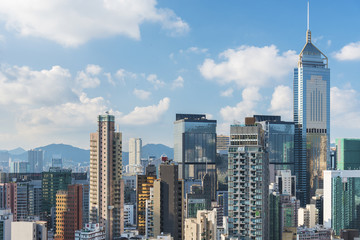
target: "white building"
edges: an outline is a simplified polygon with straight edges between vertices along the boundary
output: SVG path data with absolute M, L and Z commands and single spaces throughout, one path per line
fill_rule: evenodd
M 132 225 L 136 224 L 134 222 L 134 211 L 135 205 L 131 204 L 125 204 L 124 207 L 124 222 L 125 226 L 128 225 Z
M 142 139 L 140 138 L 130 138 L 129 141 L 129 164 L 130 166 L 141 165 L 141 155 L 142 143 Z
M 37 222 L 12 222 L 11 225 L 11 240 L 20 240 L 18 239 L 25 240 L 47 240 L 47 233 L 46 222 L 39 221 Z
M 187 240 L 208 239 L 216 239 L 217 237 L 217 211 L 218 210 L 214 209 L 210 211 L 208 210 L 199 210 L 197 213 L 197 218 L 189 218 L 185 219 L 185 238 L 183 238 Z
M 93 224 L 87 223 L 83 229 L 75 231 L 75 240 L 102 240 L 106 239 L 106 235 L 103 227 L 100 227 L 99 223 Z
M 306 208 L 302 208 L 298 209 L 298 226 L 304 226 L 308 228 L 312 228 L 316 226 L 318 222 L 318 210 L 315 205 L 316 204 L 308 204 L 307 203 Z

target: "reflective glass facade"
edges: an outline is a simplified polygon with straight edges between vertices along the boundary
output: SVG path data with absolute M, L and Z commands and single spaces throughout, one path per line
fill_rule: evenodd
M 330 126 L 330 70 L 328 67 L 327 57 L 311 43 L 311 33 L 309 29 L 307 32 L 307 41 L 299 56 L 298 68 L 294 69 L 294 120 L 296 124 L 295 149 L 295 173 L 298 179 L 297 194 L 302 206 L 309 202 L 310 197 L 315 195 L 316 188 L 322 188 L 323 175 L 322 171 L 326 169 L 327 164 L 330 160 L 329 146 Z
M 295 125 L 293 122 L 260 122 L 263 127 L 265 131 L 265 139 L 269 158 L 270 170 L 270 182 L 275 182 L 275 174 L 277 170 L 291 170 L 291 173 L 294 174 L 294 166 L 295 162 L 294 147 Z
M 179 175 L 184 179 L 202 179 L 206 172 L 208 172 L 212 179 L 212 185 L 215 189 L 216 183 L 216 170 L 215 166 L 216 156 L 216 120 L 208 120 L 205 115 L 189 114 L 177 114 L 176 119 L 177 119 L 174 123 L 174 161 L 179 164 Z M 213 195 L 212 199 L 215 199 L 215 191 L 211 194 Z

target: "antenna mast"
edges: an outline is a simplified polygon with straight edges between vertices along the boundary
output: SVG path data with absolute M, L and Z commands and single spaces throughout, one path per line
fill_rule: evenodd
M 309 2 L 308 0 L 307 13 L 307 30 L 309 30 Z

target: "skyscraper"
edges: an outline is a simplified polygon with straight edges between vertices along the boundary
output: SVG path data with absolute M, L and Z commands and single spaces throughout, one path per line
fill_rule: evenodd
M 30 173 L 40 173 L 43 171 L 43 167 L 44 153 L 42 150 L 29 150 L 28 153 L 29 172 Z
M 229 230 L 230 235 L 244 239 L 268 239 L 268 193 L 269 187 L 268 158 L 265 147 L 264 132 L 260 124 L 255 124 L 255 118 L 249 118 L 253 120 L 246 119 L 246 125 L 231 125 L 230 130 L 229 162 L 228 167 L 228 198 Z
M 315 190 L 323 188 L 323 170 L 326 170 L 327 163 L 330 159 L 329 150 L 330 122 L 330 70 L 328 67 L 328 59 L 311 41 L 311 32 L 309 28 L 309 20 L 306 35 L 306 43 L 299 56 L 298 67 L 294 69 L 294 83 L 293 87 L 294 95 L 294 122 L 296 123 L 295 146 L 295 173 L 297 177 L 297 196 L 300 200 L 302 206 L 309 202 L 311 197 L 315 195 Z
M 215 199 L 216 191 L 216 170 L 215 166 L 216 156 L 216 120 L 210 120 L 206 119 L 206 115 L 198 114 L 176 114 L 176 120 L 174 123 L 174 159 L 179 165 L 179 175 L 183 180 L 192 179 L 196 179 L 201 180 L 206 173 L 210 174 L 212 187 L 212 199 Z
M 124 185 L 122 179 L 122 134 L 119 132 L 115 132 L 115 117 L 107 114 L 98 116 L 98 132 L 90 134 L 90 221 L 93 223 L 100 223 L 100 225 L 106 229 L 107 239 L 113 239 L 120 236 L 124 226 L 123 216 L 124 194 Z
M 129 141 L 129 164 L 130 166 L 139 165 L 141 164 L 141 155 L 142 143 L 142 139 L 140 138 L 130 138 Z

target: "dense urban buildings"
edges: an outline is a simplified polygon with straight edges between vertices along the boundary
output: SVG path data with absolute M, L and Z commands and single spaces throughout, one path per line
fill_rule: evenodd
M 295 172 L 297 179 L 297 196 L 300 200 L 303 207 L 310 202 L 310 198 L 315 195 L 315 190 L 323 188 L 323 171 L 327 169 L 327 165 L 330 160 L 330 77 L 330 70 L 328 67 L 328 58 L 311 42 L 311 32 L 308 26 L 306 34 L 306 43 L 299 56 L 298 66 L 294 70 L 294 82 L 293 86 L 294 98 L 294 121 L 296 125 L 295 148 Z
M 93 223 L 100 223 L 100 227 L 104 227 L 108 239 L 112 239 L 120 236 L 124 226 L 123 216 L 124 194 L 124 185 L 122 179 L 122 134 L 115 131 L 115 117 L 111 115 L 107 114 L 98 116 L 98 132 L 90 134 L 90 221 Z

